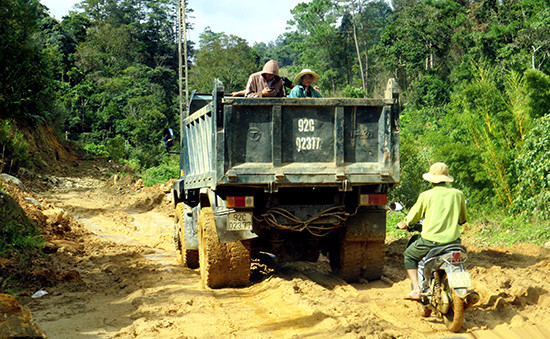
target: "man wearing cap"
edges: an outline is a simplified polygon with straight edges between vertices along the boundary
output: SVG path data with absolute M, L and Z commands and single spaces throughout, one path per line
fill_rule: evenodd
M 295 77 L 294 81 L 297 85 L 292 89 L 288 97 L 291 98 L 305 98 L 309 97 L 314 98 L 322 98 L 321 93 L 310 85 L 319 80 L 319 75 L 309 69 L 304 69 Z
M 452 243 L 460 243 L 460 226 L 466 222 L 466 203 L 464 195 L 460 190 L 452 188 L 447 183 L 453 182 L 454 178 L 449 175 L 449 168 L 443 163 L 434 163 L 428 173 L 423 174 L 423 178 L 433 184 L 432 189 L 421 193 L 417 201 L 411 209 L 405 219 L 397 224 L 398 228 L 404 230 L 424 218 L 421 236 L 404 251 L 404 261 L 407 272 L 413 286 L 412 292 L 404 299 L 413 300 L 418 300 L 420 296 L 417 267 L 418 263 L 432 248 Z
M 249 77 L 245 92 L 245 97 L 284 97 L 283 81 L 279 75 L 279 67 L 277 62 L 273 60 L 269 60 L 264 66 L 261 72 L 254 73 Z

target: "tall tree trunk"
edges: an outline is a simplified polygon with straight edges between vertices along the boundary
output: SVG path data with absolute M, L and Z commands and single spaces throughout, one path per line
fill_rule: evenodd
M 351 11 L 353 27 L 353 33 L 356 50 L 358 60 L 359 64 L 362 82 L 364 92 L 366 97 L 366 84 L 365 75 L 361 58 L 360 52 L 357 35 L 356 21 L 355 18 L 355 1 L 352 1 L 352 11 Z
M 365 74 L 364 79 L 365 96 L 367 92 L 367 88 L 369 80 L 369 55 L 366 40 L 365 43 Z

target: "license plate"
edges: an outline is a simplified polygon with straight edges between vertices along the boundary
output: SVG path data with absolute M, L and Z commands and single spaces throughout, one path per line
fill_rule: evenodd
M 471 285 L 471 278 L 469 272 L 454 272 L 452 273 L 448 273 L 448 275 L 447 275 L 450 287 L 455 288 L 463 288 L 470 287 Z
M 244 230 L 252 231 L 252 213 L 248 212 L 236 212 L 228 214 L 227 225 L 227 230 L 232 231 L 246 231 Z

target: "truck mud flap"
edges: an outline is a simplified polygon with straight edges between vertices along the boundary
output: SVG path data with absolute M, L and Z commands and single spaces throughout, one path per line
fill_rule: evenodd
M 345 239 L 348 241 L 382 241 L 385 239 L 386 231 L 386 214 L 385 210 L 360 210 L 357 214 L 348 218 L 345 233 Z
M 232 242 L 240 240 L 245 240 L 255 238 L 258 236 L 251 231 L 227 231 L 227 218 L 228 214 L 234 211 L 225 207 L 213 207 L 214 214 L 216 227 L 219 240 L 220 243 L 225 243 Z
M 184 221 L 185 249 L 198 249 L 198 217 L 200 209 L 200 204 L 191 209 L 185 209 L 184 214 Z

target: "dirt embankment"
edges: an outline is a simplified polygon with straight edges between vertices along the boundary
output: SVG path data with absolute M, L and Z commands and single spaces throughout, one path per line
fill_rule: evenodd
M 54 208 L 63 210 L 68 221 L 63 232 L 49 232 L 55 248 L 49 256 L 57 272 L 74 272 L 63 278 L 37 287 L 49 293 L 41 298 L 31 298 L 31 291 L 18 299 L 30 309 L 37 325 L 51 338 L 100 337 L 182 338 L 187 337 L 254 337 L 267 338 L 284 337 L 401 338 L 429 338 L 457 336 L 448 332 L 442 321 L 436 317 L 420 318 L 414 303 L 401 300 L 410 287 L 401 264 L 405 240 L 387 241 L 384 275 L 381 281 L 348 284 L 332 274 L 327 259 L 322 257 L 317 263 L 299 262 L 281 265 L 257 261 L 253 263 L 251 284 L 247 287 L 212 290 L 200 286 L 199 271 L 183 268 L 178 262 L 178 254 L 172 245 L 173 213 L 169 199 L 169 185 L 144 188 L 130 176 L 109 176 L 98 164 L 82 163 L 77 166 L 83 174 L 79 176 L 51 177 L 48 182 L 48 191 L 36 194 L 36 199 Z M 500 336 L 527 338 L 544 338 L 550 336 L 550 249 L 532 245 L 519 245 L 508 248 L 481 247 L 469 242 L 470 257 L 468 264 L 476 289 L 481 295 L 480 303 L 467 310 L 461 336 L 478 338 Z

